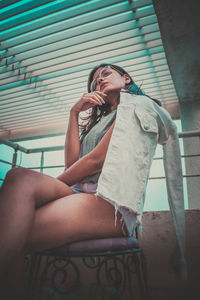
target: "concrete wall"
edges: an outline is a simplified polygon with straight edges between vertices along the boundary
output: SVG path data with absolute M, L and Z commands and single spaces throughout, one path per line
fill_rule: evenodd
M 189 102 L 181 103 L 180 109 L 181 109 L 181 119 L 183 131 L 200 130 L 200 102 Z M 200 208 L 200 200 L 199 191 L 200 181 L 200 177 L 191 177 L 187 179 L 188 201 L 189 205 L 189 209 L 193 209 Z M 196 137 L 185 138 L 183 139 L 184 147 L 184 153 L 188 155 L 200 155 L 200 136 Z M 189 175 L 200 175 L 200 156 L 195 157 L 185 158 L 186 174 Z
M 200 299 L 200 224 L 200 210 L 185 210 L 186 236 L 186 244 L 185 255 L 188 266 L 188 279 L 184 281 L 176 280 L 171 272 L 170 274 L 169 265 L 170 257 L 175 244 L 175 236 L 173 230 L 170 211 L 150 212 L 145 212 L 143 215 L 143 232 L 140 238 L 140 242 L 146 256 L 148 269 L 149 279 L 148 279 L 150 291 L 153 300 L 179 300 L 179 299 L 183 300 L 187 299 L 192 300 Z
M 157 17 L 163 44 L 169 68 L 176 90 L 180 103 L 185 102 L 189 102 L 200 101 L 199 76 L 200 78 L 200 58 L 199 54 L 200 40 L 199 28 L 200 30 L 199 5 L 199 0 L 194 0 L 190 1 L 186 0 L 153 0 L 155 10 Z

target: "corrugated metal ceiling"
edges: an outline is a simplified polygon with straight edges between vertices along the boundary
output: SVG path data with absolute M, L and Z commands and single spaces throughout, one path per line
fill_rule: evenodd
M 0 36 L 1 43 L 0 48 L 1 61 L 0 70 L 0 135 L 10 139 L 16 139 L 60 133 L 65 133 L 70 108 L 86 90 L 87 76 L 91 68 L 102 62 L 115 63 L 125 68 L 133 77 L 137 84 L 141 84 L 144 91 L 151 96 L 160 99 L 164 105 L 178 102 L 177 97 L 165 57 L 156 16 L 151 0 L 126 1 L 122 0 L 98 0 L 82 1 L 78 0 L 36 1 L 12 1 L 6 0 L 0 2 L 1 31 Z

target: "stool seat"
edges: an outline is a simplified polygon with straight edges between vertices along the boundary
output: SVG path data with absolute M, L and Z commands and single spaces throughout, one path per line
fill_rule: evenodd
M 109 252 L 118 252 L 128 250 L 139 249 L 139 243 L 137 239 L 133 237 L 114 237 L 112 238 L 95 239 L 89 240 L 85 240 L 76 242 L 69 244 L 67 244 L 57 248 L 47 250 L 42 252 L 42 254 L 58 256 L 59 255 L 75 257 L 80 256 L 90 256 L 98 254 L 96 253 Z

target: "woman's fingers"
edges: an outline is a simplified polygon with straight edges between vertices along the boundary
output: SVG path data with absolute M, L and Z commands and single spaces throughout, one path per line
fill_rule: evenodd
M 94 96 L 93 94 L 94 99 L 98 101 L 100 105 L 104 104 L 105 102 L 101 94 L 100 96 L 99 94 L 94 92 Z
M 101 105 L 105 103 L 104 99 L 107 95 L 105 93 L 97 91 L 90 93 L 91 97 L 96 100 L 97 100 L 99 105 Z
M 105 103 L 104 99 L 107 95 L 105 93 L 98 91 L 94 91 L 96 92 L 84 93 L 81 99 L 74 105 L 73 109 L 78 112 L 86 110 L 96 105 L 101 105 Z
M 101 105 L 105 103 L 103 96 L 104 97 L 107 95 L 102 92 L 91 92 L 93 93 L 84 94 L 83 98 L 86 102 L 89 101 L 89 102 L 97 105 Z
M 86 94 L 88 95 L 83 96 L 82 101 L 83 99 L 83 105 L 89 102 L 90 103 L 94 103 L 95 105 L 99 104 L 99 101 L 93 96 Z
M 93 92 L 95 96 L 100 97 L 105 103 L 104 98 L 108 95 L 104 93 L 99 91 L 94 91 L 96 92 Z

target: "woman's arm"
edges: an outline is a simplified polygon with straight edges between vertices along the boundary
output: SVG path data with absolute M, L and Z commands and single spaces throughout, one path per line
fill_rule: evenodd
M 70 116 L 68 126 L 65 142 L 65 170 L 71 166 L 79 159 L 80 151 L 79 126 L 78 123 L 79 116 L 79 113 L 88 109 L 98 104 L 99 105 L 103 105 L 101 104 L 106 102 L 104 102 L 103 98 L 107 95 L 102 92 L 93 92 L 91 93 L 85 93 L 81 98 L 72 108 L 70 112 Z
M 68 168 L 75 162 L 79 159 L 80 151 L 80 146 L 79 131 L 79 127 L 78 123 L 79 113 L 73 110 L 73 107 L 70 112 L 68 127 L 65 140 L 65 148 L 64 152 L 65 158 L 65 170 Z
M 69 185 L 72 185 L 78 182 L 87 176 L 95 174 L 101 171 L 102 169 L 105 158 L 112 133 L 115 124 L 115 120 L 112 125 L 96 147 L 89 153 L 77 161 L 68 169 L 56 178 L 58 179 L 65 183 Z

